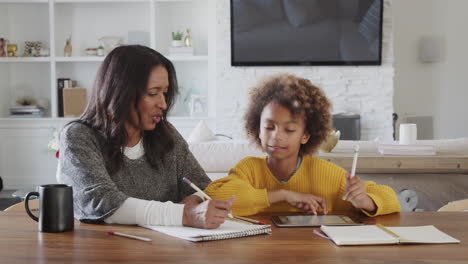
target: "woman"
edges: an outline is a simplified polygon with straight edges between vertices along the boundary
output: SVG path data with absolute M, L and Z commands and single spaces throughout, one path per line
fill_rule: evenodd
M 186 176 L 201 188 L 205 188 L 210 181 L 189 150 L 186 142 L 166 118 L 178 91 L 175 69 L 170 61 L 157 52 L 149 48 L 135 45 L 118 47 L 106 57 L 98 72 L 93 93 L 87 106 L 81 117 L 64 128 L 60 136 L 60 154 L 57 181 L 74 186 L 74 216 L 83 221 L 93 222 L 102 221 L 109 223 L 151 225 L 184 225 L 205 228 L 215 228 L 222 224 L 230 209 L 232 200 L 224 201 L 215 200 L 203 201 L 200 194 L 191 195 L 195 191 L 181 180 Z

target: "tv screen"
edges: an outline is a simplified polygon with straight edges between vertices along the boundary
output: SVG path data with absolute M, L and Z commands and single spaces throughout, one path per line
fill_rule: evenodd
M 300 65 L 381 65 L 381 57 L 383 0 L 231 0 L 231 64 L 235 66 Z

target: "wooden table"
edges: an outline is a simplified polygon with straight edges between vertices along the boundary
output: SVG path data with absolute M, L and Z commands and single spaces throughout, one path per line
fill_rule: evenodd
M 42 233 L 37 231 L 37 224 L 22 212 L 0 212 L 0 263 L 205 263 L 315 263 L 370 263 L 374 264 L 389 263 L 468 263 L 468 213 L 461 212 L 443 213 L 428 212 L 395 214 L 373 218 L 361 218 L 368 224 L 381 223 L 385 225 L 421 225 L 432 224 L 447 233 L 462 241 L 461 244 L 371 246 L 345 246 L 339 247 L 327 240 L 314 235 L 311 228 L 273 228 L 273 234 L 227 240 L 196 243 L 174 238 L 152 231 L 135 226 L 103 225 L 93 225 L 76 222 L 74 232 L 58 233 Z M 146 242 L 115 236 L 110 236 L 105 232 L 109 230 L 118 231 L 152 238 L 153 242 Z M 251 217 L 269 222 L 270 214 Z

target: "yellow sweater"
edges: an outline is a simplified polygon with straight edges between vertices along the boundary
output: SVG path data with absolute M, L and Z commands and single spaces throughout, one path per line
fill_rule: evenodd
M 205 190 L 208 195 L 214 199 L 227 200 L 234 194 L 236 198 L 232 208 L 233 214 L 238 215 L 250 215 L 262 212 L 295 212 L 300 210 L 291 206 L 285 202 L 270 204 L 267 195 L 267 191 L 283 189 L 304 193 L 307 193 L 324 198 L 329 212 L 338 211 L 344 212 L 356 210 L 350 202 L 342 200 L 346 183 L 345 170 L 331 163 L 316 157 L 304 156 L 301 164 L 299 168 L 291 178 L 285 183 L 280 183 L 274 176 L 269 169 L 266 161 L 266 157 L 248 157 L 243 159 L 233 168 L 229 172 L 229 176 L 218 180 L 211 183 Z M 383 185 L 378 185 L 373 182 L 369 181 L 365 182 L 367 193 L 377 206 L 377 210 L 372 215 L 364 210 L 360 210 L 369 216 L 382 215 L 400 211 L 400 206 L 395 193 L 390 187 Z

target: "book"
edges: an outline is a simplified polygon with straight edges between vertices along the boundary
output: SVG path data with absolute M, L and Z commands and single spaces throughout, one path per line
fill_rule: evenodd
M 378 145 L 378 150 L 380 154 L 385 155 L 408 155 L 425 156 L 436 155 L 436 151 L 434 146 L 428 145 L 404 145 L 388 144 Z
M 215 229 L 203 229 L 190 227 L 180 226 L 149 226 L 147 225 L 143 227 L 166 234 L 167 235 L 191 241 L 195 242 L 228 239 L 249 236 L 264 234 L 271 234 L 271 225 L 257 225 L 228 220 L 226 220 L 221 226 Z
M 63 102 L 63 89 L 69 87 L 68 82 L 71 80 L 67 78 L 58 78 L 57 81 L 57 101 L 58 105 L 57 109 L 58 113 L 58 117 L 64 117 Z
M 365 226 L 321 226 L 321 230 L 337 245 L 367 245 L 390 244 L 428 244 L 451 243 L 460 243 L 460 241 L 452 237 L 441 231 L 432 225 L 422 226 L 390 227 L 385 227 L 381 225 L 367 225 Z

